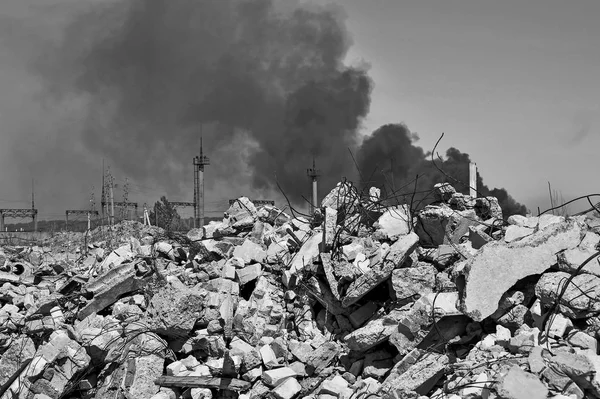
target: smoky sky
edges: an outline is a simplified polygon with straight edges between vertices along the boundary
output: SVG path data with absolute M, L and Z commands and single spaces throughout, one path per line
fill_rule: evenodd
M 315 158 L 319 169 L 323 170 L 322 187 L 330 188 L 353 168 L 348 149 L 358 145 L 357 129 L 369 109 L 372 84 L 365 66 L 346 66 L 343 61 L 352 40 L 345 26 L 343 9 L 337 7 L 264 0 L 152 0 L 125 0 L 96 4 L 74 16 L 68 25 L 58 46 L 49 49 L 37 60 L 36 69 L 45 81 L 47 102 L 73 95 L 87 100 L 87 113 L 82 130 L 83 145 L 138 181 L 154 181 L 172 192 L 189 190 L 191 159 L 198 151 L 201 132 L 205 151 L 212 162 L 206 169 L 213 177 L 213 184 L 250 188 L 258 192 L 273 192 L 277 181 L 296 204 L 308 191 L 307 169 Z
M 412 203 L 418 208 L 433 202 L 432 188 L 437 183 L 448 182 L 459 192 L 469 195 L 469 165 L 471 161 L 470 155 L 452 147 L 448 148 L 445 153 L 439 154 L 439 149 L 427 151 L 417 145 L 419 138 L 418 134 L 411 131 L 404 123 L 383 125 L 363 140 L 358 152 L 358 164 L 361 171 L 361 183 L 363 187 L 375 186 L 380 187 L 391 202 Z M 497 197 L 505 217 L 515 214 L 525 214 L 527 209 L 516 201 L 504 188 L 489 188 L 484 182 L 481 174 L 477 172 L 477 190 L 479 196 L 492 196 Z
M 133 201 L 154 201 L 162 194 L 173 200 L 188 201 L 192 199 L 192 158 L 198 154 L 201 134 L 205 153 L 211 160 L 206 169 L 206 199 L 220 200 L 242 196 L 280 200 L 277 182 L 294 205 L 303 204 L 302 197 L 311 197 L 307 171 L 314 159 L 320 172 L 320 199 L 343 177 L 356 181 L 358 186 L 401 187 L 419 175 L 419 189 L 425 191 L 447 178 L 435 171 L 426 151 L 416 145 L 419 137 L 402 124 L 386 124 L 365 138 L 358 133 L 364 118 L 368 113 L 373 85 L 367 61 L 355 66 L 344 61 L 353 41 L 346 27 L 343 7 L 325 6 L 291 0 L 7 0 L 13 12 L 9 19 L 0 15 L 0 90 L 17 94 L 0 96 L 0 113 L 4 124 L 0 150 L 0 184 L 20 187 L 21 197 L 27 198 L 32 177 L 36 177 L 37 206 L 42 209 L 42 218 L 56 218 L 68 208 L 88 209 L 91 190 L 95 192 L 96 205 L 99 201 L 103 158 L 121 183 L 127 177 L 131 183 L 161 190 L 130 197 Z M 451 147 L 442 166 L 463 180 L 470 156 Z M 508 193 L 499 189 L 498 194 L 514 202 Z

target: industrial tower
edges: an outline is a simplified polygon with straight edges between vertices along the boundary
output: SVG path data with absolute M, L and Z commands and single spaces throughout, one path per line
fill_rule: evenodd
M 311 178 L 312 184 L 312 200 L 310 206 L 310 215 L 314 214 L 315 207 L 318 207 L 317 184 L 318 177 L 320 176 L 320 170 L 316 169 L 315 163 L 315 159 L 313 156 L 313 167 L 307 170 L 307 177 Z
M 200 155 L 193 158 L 194 172 L 194 228 L 202 228 L 204 225 L 204 167 L 210 164 L 208 157 L 203 154 L 202 134 L 200 140 Z

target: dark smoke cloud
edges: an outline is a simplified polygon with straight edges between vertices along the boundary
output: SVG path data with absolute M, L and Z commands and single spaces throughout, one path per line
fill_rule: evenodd
M 261 0 L 123 0 L 98 4 L 75 17 L 65 33 L 63 42 L 39 60 L 37 70 L 44 76 L 50 100 L 72 95 L 87 99 L 88 111 L 82 135 L 85 146 L 97 154 L 102 155 L 136 181 L 155 181 L 171 192 L 190 191 L 191 158 L 196 154 L 202 126 L 205 146 L 213 163 L 206 169 L 220 185 L 229 185 L 232 195 L 252 195 L 239 190 L 252 188 L 253 192 L 273 192 L 276 177 L 288 195 L 297 202 L 309 189 L 306 171 L 315 156 L 319 168 L 327 172 L 322 179 L 322 186 L 330 187 L 353 167 L 346 148 L 358 145 L 357 130 L 370 105 L 371 82 L 365 68 L 347 66 L 342 63 L 351 43 L 340 8 Z
M 396 197 L 401 203 L 411 201 L 415 191 L 415 204 L 420 202 L 422 206 L 433 201 L 430 191 L 436 183 L 447 182 L 453 185 L 457 191 L 468 194 L 470 155 L 452 147 L 446 151 L 445 157 L 441 161 L 434 153 L 434 160 L 443 173 L 431 162 L 431 153 L 414 144 L 419 140 L 418 134 L 412 133 L 405 124 L 388 124 L 379 128 L 370 136 L 365 138 L 360 147 L 358 154 L 358 162 L 363 181 L 363 187 L 375 186 L 383 189 L 385 195 L 389 197 Z M 478 191 L 480 195 L 497 197 L 506 217 L 513 214 L 524 214 L 528 211 L 524 206 L 518 203 L 502 188 L 491 189 L 484 184 L 482 176 L 478 173 Z

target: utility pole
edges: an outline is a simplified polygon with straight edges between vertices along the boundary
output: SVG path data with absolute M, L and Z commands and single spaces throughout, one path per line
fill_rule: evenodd
M 311 169 L 307 169 L 307 176 L 311 179 L 312 183 L 312 200 L 310 206 L 310 215 L 313 215 L 315 210 L 318 206 L 317 183 L 318 178 L 320 175 L 320 170 L 316 169 L 315 163 L 315 159 L 313 156 L 313 166 Z
M 200 155 L 193 158 L 194 172 L 194 228 L 202 228 L 204 225 L 204 167 L 210 164 L 209 158 L 203 154 L 202 131 L 202 127 L 201 125 L 200 146 Z

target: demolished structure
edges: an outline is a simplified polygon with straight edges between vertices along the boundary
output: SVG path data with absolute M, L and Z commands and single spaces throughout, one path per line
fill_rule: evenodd
M 409 205 L 384 205 L 376 188 L 363 197 L 349 182 L 342 182 L 325 197 L 311 219 L 290 215 L 272 205 L 257 207 L 244 196 L 231 205 L 222 222 L 214 222 L 183 235 L 131 222 L 92 231 L 83 244 L 82 234 L 62 233 L 35 247 L 0 247 L 0 398 L 48 399 L 65 398 L 279 398 L 358 399 L 377 398 L 414 399 L 503 398 L 600 398 L 600 358 L 597 354 L 597 336 L 600 329 L 600 262 L 600 213 L 594 211 L 575 217 L 544 215 L 538 217 L 510 216 L 506 222 L 495 197 L 475 198 L 455 192 L 449 184 L 435 185 L 436 202 L 417 211 Z

